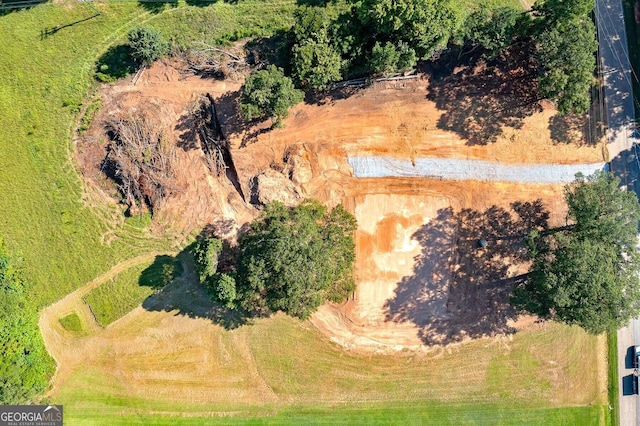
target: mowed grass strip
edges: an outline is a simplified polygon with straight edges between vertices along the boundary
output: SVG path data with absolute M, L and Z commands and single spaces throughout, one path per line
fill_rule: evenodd
M 192 421 L 177 417 L 192 417 L 213 422 L 277 424 L 288 418 L 313 424 L 332 423 L 344 417 L 348 424 L 359 421 L 359 416 L 374 423 L 411 424 L 605 424 L 606 394 L 596 378 L 598 358 L 605 349 L 605 340 L 587 334 L 578 328 L 547 323 L 540 331 L 519 333 L 511 337 L 482 339 L 462 345 L 436 349 L 429 352 L 404 352 L 388 355 L 354 352 L 335 345 L 308 323 L 295 320 L 280 314 L 234 330 L 226 330 L 210 322 L 210 318 L 194 320 L 173 311 L 160 315 L 138 311 L 135 315 L 110 327 L 110 340 L 97 342 L 90 372 L 79 369 L 53 398 L 64 405 L 70 419 L 106 424 L 111 417 L 120 423 L 134 422 L 137 415 L 150 425 Z M 171 375 L 161 375 L 159 371 L 170 371 Z M 171 336 L 170 340 L 158 336 Z
M 171 256 L 158 256 L 155 261 L 130 268 L 119 274 L 109 281 L 90 291 L 83 299 L 101 326 L 105 327 L 122 317 L 138 306 L 148 297 L 169 283 L 183 272 L 179 262 L 175 262 Z
M 213 414 L 189 417 L 172 416 L 128 415 L 117 414 L 102 416 L 88 416 L 74 417 L 74 424 L 83 425 L 190 425 L 303 425 L 424 425 L 443 426 L 447 425 L 512 426 L 528 425 L 535 426 L 543 425 L 548 426 L 562 425 L 599 426 L 603 407 L 594 406 L 582 407 L 549 408 L 531 407 L 508 407 L 477 404 L 457 405 L 449 405 L 425 403 L 416 403 L 411 405 L 397 406 L 382 404 L 369 404 L 365 405 L 351 404 L 321 408 L 295 407 L 288 407 L 271 416 L 257 414 L 251 417 L 239 415 L 217 415 Z

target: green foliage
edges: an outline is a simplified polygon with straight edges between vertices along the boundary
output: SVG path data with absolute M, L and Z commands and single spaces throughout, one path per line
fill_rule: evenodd
M 289 315 L 304 319 L 308 318 L 320 305 L 328 300 L 336 302 L 344 301 L 355 288 L 353 277 L 354 246 L 353 233 L 356 228 L 355 219 L 339 205 L 330 212 L 316 200 L 306 201 L 293 209 L 276 202 L 267 205 L 262 216 L 253 223 L 249 231 L 239 240 L 240 250 L 236 288 L 238 301 L 243 308 L 249 310 L 256 309 L 274 311 L 282 310 Z
M 201 283 L 205 282 L 216 274 L 218 265 L 218 259 L 223 247 L 221 240 L 214 238 L 206 238 L 196 242 L 193 252 L 197 272 Z
M 101 106 L 101 102 L 99 98 L 97 98 L 90 104 L 85 113 L 82 117 L 80 124 L 78 128 L 78 132 L 81 136 L 89 128 Z
M 597 49 L 597 44 L 594 25 L 590 18 L 584 17 L 565 22 L 561 22 L 544 30 L 537 38 L 539 60 L 543 68 L 543 74 L 539 81 L 541 95 L 556 101 L 560 113 L 583 113 L 587 111 L 590 105 L 590 89 L 593 83 L 593 74 L 596 64 L 595 53 Z
M 280 125 L 282 119 L 288 115 L 289 108 L 303 100 L 304 96 L 303 92 L 295 88 L 290 78 L 286 77 L 281 69 L 271 65 L 265 69 L 257 71 L 253 73 L 247 78 L 243 87 L 243 94 L 241 99 L 240 108 L 242 113 L 247 119 L 266 118 L 272 118 L 276 126 Z
M 405 42 L 414 49 L 420 58 L 428 59 L 437 51 L 445 48 L 450 37 L 458 28 L 462 20 L 462 12 L 454 0 L 361 0 L 356 5 L 358 17 L 362 23 L 370 32 L 374 39 L 379 41 L 386 40 L 394 43 Z
M 485 56 L 489 58 L 494 58 L 499 54 L 508 48 L 516 34 L 516 24 L 520 15 L 519 11 L 509 7 L 501 7 L 494 9 L 482 8 L 472 13 L 467 17 L 462 31 L 464 40 L 473 46 L 480 46 L 486 51 Z
M 536 0 L 532 8 L 535 16 L 540 18 L 539 21 L 546 26 L 552 26 L 559 22 L 569 22 L 586 17 L 594 8 L 594 0 Z
M 236 308 L 236 300 L 237 296 L 236 289 L 236 281 L 234 275 L 223 273 L 218 273 L 209 278 L 209 279 L 206 283 L 208 291 L 213 300 L 231 309 Z
M 71 314 L 67 315 L 59 320 L 60 323 L 65 330 L 78 333 L 84 331 L 84 327 L 80 318 L 76 312 L 72 312 Z
M 388 41 L 384 46 L 377 41 L 372 50 L 370 64 L 370 68 L 375 72 L 384 74 L 407 71 L 415 67 L 417 60 L 415 51 L 404 42 L 400 42 L 397 47 Z
M 4 246 L 2 239 L 0 239 L 0 404 L 25 404 L 44 391 L 54 371 L 54 364 L 47 352 L 38 328 L 38 321 L 37 310 L 30 300 L 30 287 L 24 282 L 21 271 L 10 257 Z
M 321 90 L 327 87 L 327 85 L 341 79 L 342 60 L 340 54 L 331 46 L 327 35 L 326 30 L 322 30 L 315 39 L 311 38 L 306 39 L 295 45 L 292 49 L 292 64 L 295 76 L 303 87 L 308 87 Z
M 601 171 L 586 178 L 578 177 L 576 183 L 567 187 L 565 196 L 569 209 L 568 216 L 575 224 L 548 232 L 533 232 L 529 239 L 530 252 L 533 258 L 533 265 L 527 281 L 515 290 L 513 302 L 515 306 L 546 318 L 552 318 L 570 324 L 576 324 L 595 334 L 618 328 L 640 312 L 640 284 L 638 277 L 640 270 L 640 257 L 635 248 L 640 209 L 635 193 L 618 189 L 619 180 Z
M 161 57 L 167 54 L 169 50 L 169 45 L 163 38 L 159 31 L 153 28 L 147 27 L 141 27 L 139 26 L 132 29 L 128 34 L 128 40 L 131 51 L 131 57 L 140 64 L 149 65 Z

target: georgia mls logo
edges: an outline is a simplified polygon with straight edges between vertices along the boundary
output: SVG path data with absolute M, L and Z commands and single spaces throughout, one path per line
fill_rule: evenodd
M 27 405 L 25 406 L 0 406 L 0 426 L 62 426 L 63 422 L 63 411 L 61 405 Z

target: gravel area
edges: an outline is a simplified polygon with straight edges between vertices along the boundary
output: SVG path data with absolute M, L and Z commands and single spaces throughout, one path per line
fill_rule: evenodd
M 361 178 L 380 177 L 419 177 L 461 180 L 474 180 L 553 184 L 558 183 L 567 183 L 575 180 L 575 175 L 580 172 L 587 176 L 597 170 L 608 170 L 607 163 L 559 165 L 549 164 L 508 164 L 478 160 L 470 160 L 435 158 L 420 158 L 415 160 L 415 166 L 411 161 L 388 157 L 357 156 L 359 157 L 349 157 L 348 161 L 353 170 L 354 175 Z

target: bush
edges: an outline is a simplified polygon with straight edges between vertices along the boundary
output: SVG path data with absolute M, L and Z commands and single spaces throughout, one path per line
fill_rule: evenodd
M 295 88 L 290 78 L 286 77 L 281 69 L 271 65 L 265 69 L 255 72 L 248 77 L 243 88 L 243 94 L 241 100 L 240 107 L 241 111 L 245 118 L 249 119 L 264 118 L 270 118 L 274 120 L 274 126 L 281 126 L 281 120 L 287 116 L 289 108 L 303 100 L 304 96 L 303 92 Z
M 390 73 L 403 72 L 407 71 L 415 67 L 417 60 L 416 52 L 404 42 L 400 42 L 397 47 L 388 41 L 383 47 L 379 42 L 374 45 L 371 55 L 370 66 L 374 72 L 386 74 Z
M 44 343 L 38 328 L 38 317 L 36 308 L 30 301 L 29 287 L 23 280 L 21 272 L 9 256 L 0 238 L 0 404 L 25 404 L 32 401 L 34 397 L 44 391 L 54 370 L 54 362 L 45 349 Z
M 131 50 L 131 57 L 137 62 L 144 65 L 149 65 L 161 57 L 167 54 L 169 49 L 168 43 L 164 40 L 158 30 L 148 27 L 137 27 L 128 32 L 128 39 Z

